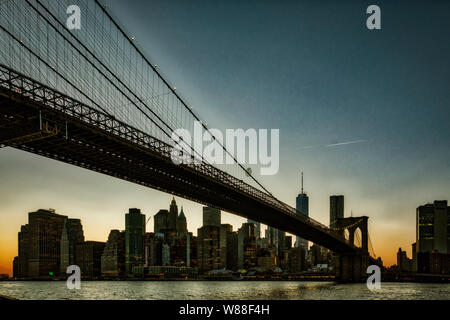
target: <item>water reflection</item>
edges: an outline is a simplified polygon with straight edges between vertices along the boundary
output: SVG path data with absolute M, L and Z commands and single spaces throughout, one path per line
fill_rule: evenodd
M 450 300 L 450 284 L 396 283 L 382 283 L 381 290 L 370 291 L 365 284 L 338 284 L 331 282 L 265 281 L 142 281 L 118 281 L 114 282 L 90 281 L 83 281 L 81 290 L 68 290 L 64 281 L 41 282 L 20 281 L 12 282 L 0 282 L 0 294 L 22 299 L 87 299 L 91 300 L 120 299 L 134 299 L 145 300 L 161 299 L 165 300 L 180 299 L 200 299 L 204 300 L 235 299 L 241 300 L 280 299 L 284 300 L 295 299 L 307 300 L 328 299 L 354 299 L 358 300 L 377 299 L 403 299 Z

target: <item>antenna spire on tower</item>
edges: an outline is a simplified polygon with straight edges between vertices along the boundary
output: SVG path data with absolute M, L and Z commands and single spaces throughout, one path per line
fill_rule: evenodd
M 301 172 L 301 194 L 305 193 L 303 191 L 303 172 Z

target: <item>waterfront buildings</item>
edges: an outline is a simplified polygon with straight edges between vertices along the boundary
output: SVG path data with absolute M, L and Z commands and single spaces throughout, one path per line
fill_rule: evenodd
M 54 249 L 50 260 L 41 259 L 40 263 L 41 273 L 30 277 L 67 276 L 65 272 L 68 265 L 76 264 L 80 267 L 82 279 L 118 279 L 126 277 L 158 277 L 158 270 L 162 270 L 163 276 L 170 274 L 174 276 L 191 275 L 196 274 L 197 270 L 204 274 L 214 270 L 227 273 L 236 272 L 250 273 L 261 272 L 300 272 L 305 270 L 309 264 L 300 254 L 306 254 L 303 245 L 292 249 L 292 237 L 287 235 L 284 231 L 268 227 L 264 238 L 258 237 L 259 223 L 252 221 L 243 224 L 237 231 L 233 231 L 233 225 L 221 223 L 221 211 L 215 208 L 203 207 L 203 226 L 197 230 L 197 237 L 188 231 L 186 215 L 182 206 L 180 213 L 173 197 L 169 210 L 161 209 L 154 216 L 154 232 L 146 232 L 146 219 L 139 208 L 131 208 L 125 215 L 125 231 L 111 230 L 105 243 L 97 241 L 85 241 L 81 221 L 57 214 L 52 210 L 39 210 L 35 213 L 30 213 L 30 223 L 21 227 L 18 237 L 19 254 L 14 260 L 14 275 L 19 278 L 30 278 L 29 266 L 30 258 L 33 254 L 30 238 L 35 237 L 36 224 L 42 224 L 46 234 L 39 233 L 41 243 L 52 242 L 47 247 Z M 321 262 L 317 257 L 316 262 Z

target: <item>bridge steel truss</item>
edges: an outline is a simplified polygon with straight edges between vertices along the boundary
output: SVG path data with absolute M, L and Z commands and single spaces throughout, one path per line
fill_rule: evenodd
M 174 194 L 187 199 L 257 221 L 299 236 L 339 253 L 358 254 L 361 250 L 350 243 L 343 237 L 317 221 L 298 213 L 295 209 L 252 186 L 209 164 L 174 164 L 171 158 L 172 146 L 149 135 L 109 115 L 84 104 L 9 68 L 0 64 L 0 147 L 8 146 L 74 165 L 162 191 Z

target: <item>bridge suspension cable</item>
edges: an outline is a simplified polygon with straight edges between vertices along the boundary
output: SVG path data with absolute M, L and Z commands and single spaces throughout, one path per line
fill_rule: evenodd
M 1 25 L 0 24 L 0 29 L 1 29 L 6 33 L 13 39 L 18 42 L 28 51 L 40 61 L 48 67 L 51 68 L 51 67 L 47 62 L 42 59 L 34 52 L 20 40 L 17 38 Z M 81 93 L 82 95 L 86 97 L 86 99 L 87 99 L 95 105 L 101 110 L 107 114 L 109 114 L 108 112 L 99 105 L 86 94 L 82 92 Z M 70 85 L 74 88 L 77 89 L 77 88 L 71 81 L 67 79 L 57 71 L 55 70 L 53 71 L 56 73 Z
M 330 230 L 335 231 L 342 231 L 353 227 L 354 226 L 358 225 L 363 219 L 364 218 L 362 218 L 358 220 L 352 224 L 344 227 L 340 227 L 332 228 L 330 226 Z M 336 221 L 335 219 L 334 221 Z
M 29 6 L 33 8 L 39 16 L 40 16 L 61 36 L 71 45 L 74 50 L 75 50 L 81 55 L 106 79 L 120 92 L 137 108 L 151 121 L 163 132 L 170 137 L 170 134 L 168 133 L 146 113 L 137 105 L 115 84 L 94 64 L 66 37 L 44 16 L 38 11 L 36 7 L 31 4 L 29 0 L 25 0 Z M 102 62 L 80 41 L 72 34 L 74 33 L 69 33 L 77 42 L 80 45 L 103 67 L 110 72 L 110 74 L 132 94 L 137 99 L 142 103 L 142 100 L 129 89 L 113 72 Z M 60 26 L 65 27 L 39 0 L 35 0 Z M 170 126 L 147 106 L 145 106 L 148 110 L 170 130 Z
M 376 257 L 376 255 L 371 241 L 370 234 L 368 234 L 369 248 L 369 252 L 375 259 Z

